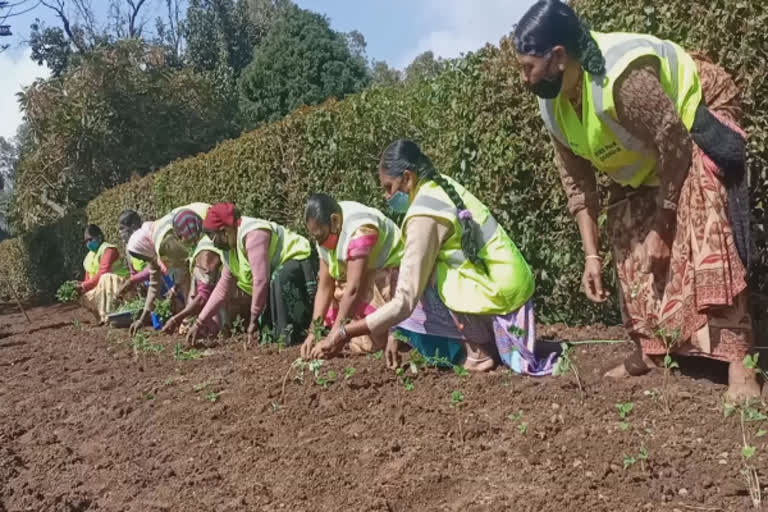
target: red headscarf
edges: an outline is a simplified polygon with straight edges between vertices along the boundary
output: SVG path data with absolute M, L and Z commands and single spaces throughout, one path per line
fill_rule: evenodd
M 234 210 L 234 205 L 231 203 L 217 203 L 208 210 L 206 217 L 203 222 L 203 226 L 206 231 L 216 231 L 224 227 L 231 227 L 235 225 Z

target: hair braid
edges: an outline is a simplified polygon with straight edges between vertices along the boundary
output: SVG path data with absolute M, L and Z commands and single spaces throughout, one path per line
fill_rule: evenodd
M 424 156 L 425 162 L 422 162 L 422 166 L 419 170 L 419 175 L 424 178 L 431 180 L 438 184 L 448 196 L 458 210 L 458 220 L 462 227 L 461 238 L 461 244 L 462 252 L 468 260 L 479 267 L 485 272 L 488 272 L 485 263 L 479 255 L 481 247 L 478 242 L 479 236 L 477 223 L 473 219 L 461 197 L 455 187 L 449 182 L 440 173 L 436 172 L 431 162 L 428 157 Z

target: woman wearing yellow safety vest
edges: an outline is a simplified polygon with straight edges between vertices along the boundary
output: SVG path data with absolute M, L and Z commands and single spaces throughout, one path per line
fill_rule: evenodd
M 77 290 L 81 295 L 80 304 L 99 318 L 100 322 L 106 322 L 106 315 L 112 311 L 121 286 L 129 274 L 116 246 L 104 241 L 104 235 L 99 226 L 91 224 L 86 227 L 84 235 L 84 241 L 88 251 L 83 263 L 86 279 L 77 285 Z
M 212 206 L 204 220 L 204 228 L 217 247 L 226 252 L 223 262 L 224 269 L 210 299 L 206 304 L 187 336 L 187 343 L 194 344 L 205 322 L 211 321 L 214 312 L 228 301 L 236 287 L 251 297 L 250 320 L 247 330 L 249 343 L 259 340 L 259 320 L 266 320 L 271 324 L 273 337 L 278 341 L 282 336 L 289 343 L 298 341 L 310 324 L 312 311 L 311 307 L 316 287 L 314 259 L 309 240 L 273 222 L 255 218 L 241 216 L 232 203 L 220 203 Z M 261 318 L 268 306 L 269 314 Z
M 306 229 L 316 241 L 320 258 L 317 293 L 315 297 L 313 316 L 314 322 L 325 321 L 326 326 L 336 329 L 348 318 L 360 319 L 372 313 L 391 299 L 404 247 L 400 231 L 395 223 L 378 210 L 353 201 L 337 201 L 328 195 L 320 193 L 310 196 L 305 211 Z M 376 336 L 364 336 L 350 340 L 349 346 L 353 352 L 374 352 L 385 348 L 387 340 L 386 332 Z M 315 338 L 314 331 L 310 330 L 301 351 L 302 358 L 309 359 Z M 326 348 L 328 353 L 337 352 L 343 348 L 343 339 L 338 346 Z
M 604 172 L 612 181 L 607 222 L 620 289 L 624 325 L 640 349 L 607 376 L 618 377 L 643 373 L 668 352 L 707 357 L 729 362 L 729 393 L 733 400 L 760 394 L 753 372 L 741 363 L 753 344 L 746 278 L 749 255 L 749 202 L 746 188 L 744 135 L 737 125 L 739 114 L 738 91 L 729 74 L 702 57 L 691 55 L 675 43 L 643 34 L 590 32 L 568 4 L 547 0 L 535 3 L 516 26 L 514 39 L 523 81 L 538 97 L 542 118 L 551 135 L 561 178 L 579 227 L 586 256 L 583 283 L 588 298 L 601 303 L 608 297 L 601 280 L 602 262 L 599 252 L 597 219 L 599 210 L 595 171 Z
M 494 368 L 498 359 L 519 373 L 541 375 L 551 373 L 555 353 L 542 354 L 542 344 L 536 343 L 532 299 L 534 288 L 533 275 L 522 255 L 490 212 L 477 198 L 451 178 L 436 172 L 430 160 L 415 143 L 408 140 L 397 140 L 385 149 L 380 162 L 378 176 L 391 208 L 396 212 L 405 214 L 403 232 L 405 247 L 393 300 L 366 317 L 338 327 L 329 334 L 329 340 L 314 347 L 312 357 L 322 357 L 342 340 L 370 333 L 385 333 L 398 326 L 414 332 L 458 340 L 465 348 L 464 368 L 475 371 L 486 371 Z M 386 351 L 386 362 L 391 368 L 398 365 L 398 340 L 390 335 Z
M 173 279 L 174 287 L 169 293 L 173 293 L 173 298 L 181 297 L 183 302 L 188 302 L 191 287 L 190 272 L 190 250 L 174 231 L 173 219 L 176 214 L 183 211 L 190 211 L 201 219 L 205 217 L 210 205 L 203 203 L 194 203 L 175 209 L 157 221 L 143 223 L 142 227 L 131 235 L 127 244 L 127 250 L 130 256 L 148 262 L 150 282 L 144 308 L 138 319 L 131 326 L 130 331 L 131 335 L 149 323 L 151 313 L 155 301 L 161 293 L 163 273 Z M 208 246 L 201 249 L 207 252 L 217 252 L 208 239 Z M 200 256 L 199 250 L 195 255 Z

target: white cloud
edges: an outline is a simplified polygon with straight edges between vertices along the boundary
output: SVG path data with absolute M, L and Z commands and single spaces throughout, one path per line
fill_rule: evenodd
M 404 68 L 418 55 L 428 50 L 432 50 L 436 56 L 447 58 L 457 57 L 462 53 L 477 50 L 489 42 L 497 45 L 502 36 L 510 33 L 514 25 L 535 0 L 423 0 L 421 14 L 433 29 L 422 36 L 414 47 L 400 57 L 396 63 L 398 68 Z
M 39 66 L 30 59 L 31 51 L 27 46 L 19 50 L 13 49 L 0 53 L 0 135 L 6 138 L 13 137 L 16 133 L 16 129 L 22 120 L 22 116 L 17 99 L 16 93 L 21 91 L 23 86 L 30 85 L 37 77 L 46 78 L 49 74 L 49 70 L 43 66 Z

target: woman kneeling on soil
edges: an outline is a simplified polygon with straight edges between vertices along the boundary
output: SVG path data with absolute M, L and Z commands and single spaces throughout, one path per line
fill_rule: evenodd
M 393 210 L 405 214 L 403 225 L 405 247 L 393 300 L 366 317 L 333 330 L 327 339 L 313 348 L 312 357 L 321 357 L 333 352 L 340 340 L 371 333 L 384 333 L 397 326 L 413 332 L 451 338 L 460 342 L 466 351 L 464 365 L 468 370 L 485 371 L 494 368 L 498 358 L 519 373 L 543 375 L 551 372 L 555 354 L 551 352 L 540 359 L 535 344 L 535 329 L 532 300 L 534 285 L 532 272 L 519 251 L 486 207 L 472 194 L 451 178 L 436 172 L 429 158 L 410 140 L 397 140 L 385 149 L 380 162 L 378 174 L 381 185 Z M 398 341 L 391 335 L 387 343 L 386 360 L 390 368 L 398 365 Z
M 595 170 L 603 172 L 613 181 L 607 222 L 619 281 L 623 321 L 639 350 L 607 376 L 618 377 L 643 373 L 668 352 L 707 357 L 729 362 L 729 396 L 736 400 L 760 394 L 753 371 L 745 368 L 742 361 L 753 345 L 746 276 L 750 243 L 748 196 L 746 188 L 744 135 L 738 126 L 738 87 L 724 70 L 699 56 L 693 56 L 674 43 L 643 34 L 590 32 L 567 3 L 540 0 L 527 12 L 515 29 L 515 45 L 524 83 L 539 97 L 542 117 L 552 136 L 557 164 L 569 201 L 569 209 L 576 217 L 586 254 L 583 282 L 588 298 L 602 303 L 608 294 L 602 289 L 597 220 L 599 209 Z
M 177 330 L 184 320 L 200 312 L 208 300 L 219 278 L 223 257 L 222 251 L 214 246 L 210 238 L 204 235 L 203 226 L 203 220 L 197 213 L 190 209 L 182 209 L 175 213 L 173 219 L 173 228 L 175 236 L 184 246 L 190 255 L 189 261 L 192 278 L 191 292 L 183 309 L 168 320 L 163 327 L 163 332 L 170 335 Z M 208 334 L 215 334 L 218 330 L 213 326 Z M 219 312 L 224 316 L 224 312 Z
M 141 328 L 149 324 L 151 313 L 153 309 L 155 300 L 161 295 L 163 284 L 163 274 L 168 275 L 173 281 L 175 287 L 168 292 L 174 300 L 181 298 L 180 302 L 187 301 L 190 288 L 189 251 L 182 241 L 174 231 L 173 221 L 176 214 L 183 211 L 190 211 L 203 219 L 211 205 L 203 203 L 191 203 L 193 204 L 177 208 L 157 221 L 144 223 L 141 227 L 130 236 L 127 247 L 130 256 L 143 260 L 148 264 L 150 281 L 144 308 L 138 319 L 131 325 L 130 334 L 134 334 Z M 214 247 L 207 247 L 207 252 L 213 252 Z M 181 309 L 176 306 L 175 310 Z
M 338 330 L 346 318 L 360 319 L 373 312 L 391 299 L 404 246 L 399 229 L 394 222 L 379 211 L 356 202 L 348 201 L 337 202 L 327 194 L 315 194 L 309 198 L 305 213 L 306 228 L 316 241 L 320 258 L 317 293 L 315 297 L 313 316 L 315 322 L 325 320 L 325 326 Z M 350 340 L 349 346 L 353 352 L 374 352 L 385 348 L 387 340 L 386 332 L 376 336 L 363 336 Z M 315 338 L 314 333 L 311 329 L 301 349 L 302 358 L 309 359 Z M 333 352 L 341 350 L 345 340 L 339 338 L 339 344 Z
M 259 340 L 259 319 L 267 308 L 274 338 L 287 337 L 289 342 L 296 342 L 309 326 L 311 319 L 311 306 L 315 291 L 315 270 L 310 243 L 307 239 L 273 222 L 249 217 L 241 217 L 232 203 L 220 203 L 212 206 L 204 220 L 203 227 L 217 248 L 227 252 L 222 274 L 211 296 L 187 336 L 187 342 L 193 344 L 201 333 L 204 323 L 212 320 L 213 314 L 230 299 L 236 286 L 251 297 L 250 320 L 247 330 L 249 343 Z
M 85 280 L 77 285 L 77 289 L 81 295 L 80 304 L 98 317 L 100 322 L 106 322 L 108 313 L 112 312 L 121 286 L 126 280 L 129 274 L 116 246 L 105 242 L 103 233 L 99 226 L 91 224 L 85 228 L 84 239 L 88 252 L 84 260 Z

